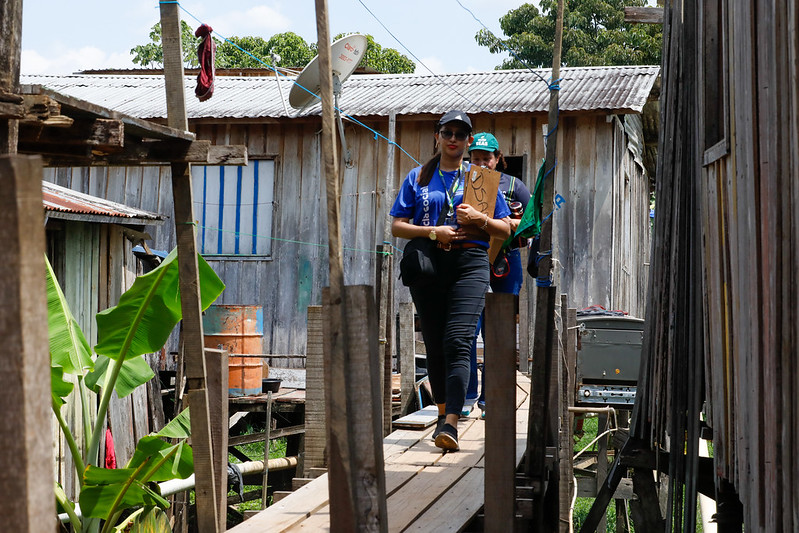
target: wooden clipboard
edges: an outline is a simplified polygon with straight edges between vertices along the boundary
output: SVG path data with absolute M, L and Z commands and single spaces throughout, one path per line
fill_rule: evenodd
M 501 174 L 497 171 L 473 165 L 465 177 L 465 186 L 463 202 L 470 205 L 490 218 L 493 218 Z M 500 250 L 504 240 L 496 238 L 490 237 L 488 254 L 490 263 L 492 264 Z

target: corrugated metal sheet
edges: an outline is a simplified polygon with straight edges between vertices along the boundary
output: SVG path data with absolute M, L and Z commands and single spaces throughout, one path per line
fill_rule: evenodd
M 42 182 L 43 204 L 47 211 L 75 215 L 86 215 L 100 217 L 110 217 L 114 219 L 124 219 L 128 222 L 145 223 L 150 224 L 162 222 L 166 217 L 155 213 L 133 208 L 114 202 L 79 192 L 47 182 Z
M 460 108 L 469 113 L 486 112 L 547 112 L 549 103 L 548 85 L 549 69 L 513 70 L 438 75 L 397 74 L 393 75 L 355 75 L 346 80 L 340 99 L 341 110 L 352 116 L 387 116 L 392 110 L 399 115 L 440 114 L 452 108 Z M 560 107 L 562 112 L 610 111 L 615 112 L 640 112 L 647 100 L 660 71 L 658 66 L 571 67 L 562 69 Z M 50 89 L 137 117 L 148 119 L 166 117 L 165 93 L 162 76 L 102 75 L 67 75 L 63 76 L 21 76 L 21 83 L 40 84 Z M 217 77 L 213 99 L 201 103 L 191 96 L 196 80 L 186 77 L 187 112 L 190 119 L 209 118 L 272 118 L 304 116 L 318 114 L 321 106 L 317 103 L 301 111 L 290 109 L 286 115 L 275 77 Z M 282 94 L 287 98 L 296 77 L 280 77 Z

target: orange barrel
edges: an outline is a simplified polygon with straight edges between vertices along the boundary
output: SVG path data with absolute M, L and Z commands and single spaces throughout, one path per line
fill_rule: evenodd
M 262 359 L 257 357 L 242 357 L 235 354 L 263 354 L 263 310 L 261 306 L 227 305 L 211 305 L 203 314 L 204 341 L 205 347 L 212 348 L 221 347 L 229 352 L 229 396 L 257 395 L 261 393 L 263 368 Z

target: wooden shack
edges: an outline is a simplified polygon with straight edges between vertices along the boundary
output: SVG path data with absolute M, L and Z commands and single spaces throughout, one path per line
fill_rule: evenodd
M 74 317 L 92 347 L 97 341 L 95 316 L 98 312 L 116 304 L 121 294 L 133 284 L 137 275 L 142 273 L 142 266 L 132 252 L 134 246 L 149 239 L 141 230 L 146 225 L 157 227 L 164 222 L 164 216 L 119 204 L 44 182 L 42 194 L 45 211 L 45 225 L 48 256 Z M 154 429 L 149 413 L 159 412 L 155 405 L 149 408 L 148 393 L 160 401 L 160 388 L 156 380 L 136 389 L 131 395 L 121 399 L 114 397 L 109 407 L 109 428 L 112 432 L 117 460 L 123 465 L 132 457 L 137 441 Z M 55 425 L 54 439 L 56 454 L 56 478 L 70 497 L 75 497 L 76 484 L 74 467 L 65 442 Z M 81 437 L 82 410 L 74 395 L 63 411 L 65 420 L 75 429 L 74 434 Z
M 218 77 L 212 100 L 187 103 L 190 128 L 200 139 L 248 146 L 249 166 L 193 167 L 195 208 L 201 252 L 228 286 L 218 303 L 264 306 L 264 353 L 296 355 L 305 352 L 307 305 L 321 303 L 321 288 L 327 284 L 327 235 L 321 162 L 319 103 L 298 111 L 284 106 L 280 94 L 287 95 L 295 78 L 279 77 Z M 658 67 L 596 67 L 563 69 L 557 191 L 561 196 L 555 214 L 559 265 L 557 282 L 576 308 L 597 304 L 642 316 L 649 257 L 649 202 L 653 168 L 644 164 L 654 151 L 645 141 L 657 128 L 640 116 L 646 104 L 657 96 Z M 378 247 L 383 245 L 387 217 L 397 185 L 410 169 L 434 155 L 433 133 L 436 120 L 449 109 L 460 108 L 470 114 L 476 131 L 494 132 L 511 167 L 531 188 L 543 156 L 548 103 L 547 72 L 542 70 L 440 75 L 354 75 L 345 82 L 339 104 L 344 113 L 344 137 L 350 157 L 342 156 L 341 206 L 345 280 L 346 284 L 376 284 Z M 22 82 L 41 85 L 140 117 L 158 121 L 165 117 L 162 76 L 74 75 L 70 76 L 24 76 Z M 171 203 L 171 188 L 161 186 L 164 170 L 157 167 L 117 168 L 72 167 L 49 170 L 46 179 L 63 186 L 149 210 Z M 172 228 L 148 228 L 155 248 L 170 250 L 174 243 Z M 394 303 L 410 300 L 407 289 L 396 283 Z M 392 239 L 392 252 L 401 244 Z
M 799 530 L 799 489 L 795 479 L 799 469 L 798 404 L 799 294 L 797 287 L 799 218 L 799 92 L 795 79 L 799 76 L 796 3 L 789 0 L 710 0 L 701 3 L 671 0 L 664 3 L 663 119 L 658 170 L 650 303 L 644 340 L 645 366 L 634 435 L 662 453 L 670 449 L 667 462 L 661 454 L 661 470 L 669 474 L 670 506 L 662 519 L 667 530 L 694 530 L 697 490 L 716 499 L 718 529 L 722 531 L 794 531 Z M 699 436 L 712 439 L 713 460 L 699 457 Z

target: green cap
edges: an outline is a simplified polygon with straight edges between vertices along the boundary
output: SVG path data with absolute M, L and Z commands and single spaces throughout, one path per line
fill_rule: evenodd
M 468 150 L 470 152 L 474 150 L 481 150 L 491 152 L 493 153 L 499 149 L 498 141 L 492 134 L 484 132 L 474 134 L 474 139 Z

